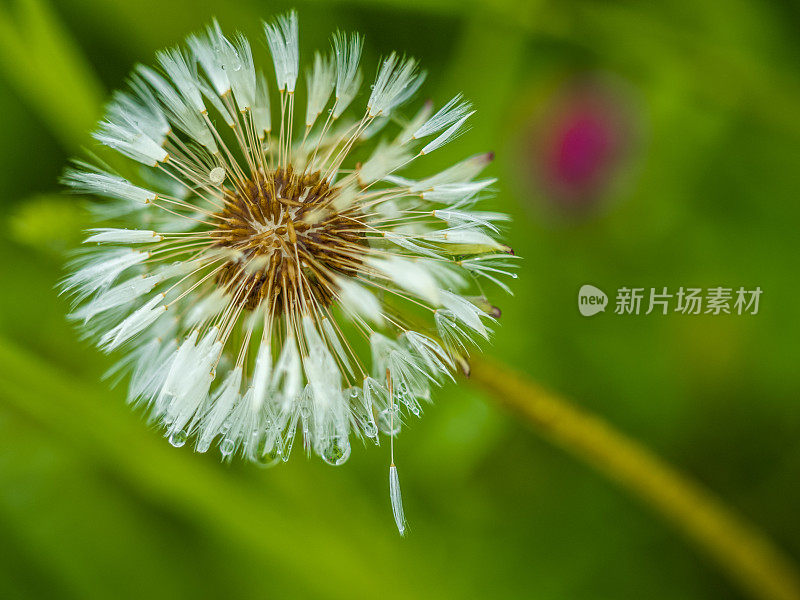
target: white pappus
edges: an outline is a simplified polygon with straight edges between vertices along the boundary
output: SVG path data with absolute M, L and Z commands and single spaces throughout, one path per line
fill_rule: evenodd
M 222 455 L 268 464 L 287 460 L 293 447 L 301 447 L 335 466 L 347 461 L 353 437 L 378 442 L 380 432 L 393 438 L 409 415 L 419 416 L 434 387 L 453 377 L 476 339 L 486 339 L 498 313 L 486 299 L 487 284 L 509 290 L 503 279 L 513 275 L 515 258 L 498 238 L 504 215 L 475 209 L 495 179 L 476 179 L 492 155 L 475 155 L 419 179 L 403 178 L 400 171 L 456 140 L 475 111 L 459 93 L 437 111 L 429 101 L 408 120 L 401 113 L 426 79 L 416 60 L 394 52 L 382 60 L 372 75 L 360 65 L 365 38 L 336 31 L 329 51 L 312 55 L 307 73 L 300 71 L 298 16 L 293 11 L 263 25 L 271 61 L 242 35 L 227 36 L 216 21 L 181 47 L 159 52 L 156 67 L 137 65 L 128 90 L 114 94 L 94 138 L 125 156 L 130 164 L 124 175 L 81 162 L 67 171 L 63 181 L 76 192 L 95 196 L 106 220 L 90 234 L 59 288 L 73 303 L 73 318 L 104 351 L 124 351 L 114 377 L 130 374 L 129 401 L 146 408 L 175 447 L 191 443 L 198 453 L 217 445 Z M 401 533 L 405 527 L 396 468 L 392 465 L 390 484 L 393 510 Z M 259 68 L 271 64 L 276 77 L 270 81 Z

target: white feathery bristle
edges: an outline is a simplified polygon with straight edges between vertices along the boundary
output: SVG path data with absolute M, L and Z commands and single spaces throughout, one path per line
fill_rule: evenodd
M 198 87 L 206 101 L 215 109 L 216 113 L 220 115 L 229 127 L 236 127 L 236 121 L 234 117 L 221 101 L 220 97 L 210 85 L 201 79 L 198 79 L 197 83 Z
M 175 48 L 156 53 L 157 59 L 168 77 L 176 87 L 179 93 L 188 104 L 201 114 L 206 110 L 201 93 L 197 85 L 196 63 L 189 60 L 182 50 Z
M 414 254 L 436 259 L 442 258 L 440 253 L 417 242 L 426 242 L 423 240 L 413 240 L 408 236 L 402 233 L 397 233 L 389 231 L 384 234 L 385 239 L 402 248 L 409 251 Z
M 422 197 L 426 200 L 447 204 L 456 202 L 460 202 L 474 198 L 477 194 L 496 182 L 496 179 L 492 178 L 472 182 L 439 184 L 426 189 L 422 188 L 421 184 L 412 187 L 412 191 L 422 191 Z
M 340 96 L 337 96 L 335 107 L 333 110 L 333 117 L 338 119 L 349 105 L 350 105 L 357 94 L 363 82 L 363 74 L 360 69 L 356 73 L 351 85 L 344 89 Z
M 166 312 L 168 306 L 160 304 L 164 299 L 164 294 L 157 294 L 141 307 L 127 317 L 115 327 L 104 334 L 100 340 L 99 345 L 104 351 L 109 352 L 117 348 L 152 324 L 157 319 Z
M 418 184 L 418 182 L 409 178 L 393 174 L 385 177 L 383 181 L 399 187 L 406 188 L 410 188 Z
M 272 373 L 273 361 L 270 340 L 262 340 L 257 354 L 255 366 L 252 378 L 253 400 L 255 405 L 260 406 L 266 399 L 268 389 Z
M 217 331 L 211 330 L 201 341 L 195 349 L 192 363 L 188 367 L 181 382 L 166 408 L 164 419 L 169 426 L 167 433 L 174 445 L 182 445 L 185 440 L 185 429 L 187 424 L 206 401 L 210 387 L 216 375 L 214 367 L 222 350 L 222 342 L 215 339 Z M 180 440 L 179 444 L 175 442 L 176 438 Z
M 332 117 L 338 118 L 351 103 L 362 83 L 362 74 L 358 67 L 361 56 L 364 38 L 358 34 L 352 34 L 348 37 L 345 33 L 338 31 L 333 35 L 333 47 L 335 59 L 336 75 L 335 95 L 336 99 Z
M 324 333 L 327 343 L 333 350 L 340 362 L 345 368 L 351 376 L 355 375 L 351 364 L 351 360 L 344 348 L 337 332 L 330 319 L 325 317 L 321 319 L 321 328 Z
M 156 404 L 157 409 L 163 411 L 170 400 L 173 397 L 179 392 L 179 384 L 184 372 L 191 367 L 196 344 L 199 333 L 198 329 L 193 329 L 189 334 L 179 345 L 173 356 L 170 360 L 170 368 L 167 372 L 163 382 L 161 386 Z
M 209 129 L 202 115 L 202 111 L 198 111 L 189 101 L 173 88 L 171 84 L 155 71 L 145 65 L 139 64 L 136 71 L 152 88 L 160 99 L 176 126 L 199 143 L 204 146 L 213 154 L 218 151 L 216 141 L 212 133 Z
M 489 332 L 480 317 L 490 318 L 487 314 L 462 296 L 443 290 L 441 292 L 441 302 L 444 307 L 452 312 L 455 317 L 465 325 L 478 333 L 487 340 L 489 336 Z
M 129 356 L 133 365 L 130 386 L 128 392 L 128 402 L 134 404 L 145 404 L 150 405 L 152 401 L 158 394 L 159 388 L 171 365 L 171 361 L 177 345 L 174 339 L 163 339 L 157 336 L 151 338 L 136 349 Z
M 243 376 L 242 367 L 233 368 L 211 398 L 210 409 L 203 417 L 198 427 L 196 450 L 201 453 L 207 451 L 213 440 L 221 431 L 239 397 L 239 392 Z
M 158 194 L 150 190 L 134 185 L 124 178 L 102 172 L 87 172 L 74 169 L 67 169 L 61 181 L 79 193 L 91 194 L 109 197 L 133 203 L 142 206 L 154 200 Z
M 235 99 L 240 111 L 252 109 L 256 102 L 256 92 L 257 80 L 251 46 L 246 37 L 242 33 L 237 33 L 234 42 L 225 55 L 229 63 L 228 76 Z
M 157 141 L 150 137 L 139 127 L 129 124 L 121 124 L 106 120 L 100 123 L 97 131 L 93 132 L 93 137 L 103 144 L 138 162 L 153 167 L 158 163 L 163 161 L 169 156 L 161 145 L 164 139 Z
M 380 302 L 365 286 L 347 278 L 340 277 L 335 280 L 338 288 L 338 298 L 346 309 L 355 315 L 363 316 L 376 325 L 383 325 L 383 316 Z
M 306 128 L 311 128 L 327 104 L 334 86 L 334 82 L 335 74 L 333 61 L 317 52 L 314 54 L 314 64 L 311 70 L 307 72 L 306 78 L 307 90 L 308 94 L 305 121 Z
M 395 108 L 409 98 L 418 88 L 424 79 L 424 73 L 419 72 L 416 60 L 412 58 L 401 58 L 393 51 L 382 63 L 373 86 L 371 95 L 368 101 L 369 116 L 374 117 L 382 114 L 387 116 Z
M 268 265 L 270 261 L 270 257 L 266 255 L 261 256 L 256 256 L 252 258 L 245 264 L 243 268 L 245 273 L 258 273 L 264 270 Z
M 438 260 L 425 260 L 425 266 L 436 280 L 441 288 L 456 292 L 469 288 L 471 283 L 465 273 L 457 266 L 453 264 L 450 260 L 442 259 L 446 253 L 442 251 Z
M 457 209 L 437 209 L 433 211 L 434 217 L 442 220 L 452 227 L 465 226 L 477 226 L 485 228 L 495 233 L 499 233 L 499 228 L 493 223 L 496 221 L 507 221 L 511 218 L 504 213 L 485 211 L 469 211 Z
M 387 143 L 381 143 L 377 147 L 368 160 L 363 164 L 358 172 L 359 181 L 363 184 L 369 184 L 382 179 L 387 175 L 401 166 L 412 158 L 407 149 L 399 145 Z
M 431 338 L 415 331 L 408 331 L 403 334 L 404 338 L 409 347 L 420 357 L 433 372 L 437 372 L 450 378 L 454 379 L 451 371 L 454 367 L 454 361 L 441 346 L 441 345 Z
M 417 92 L 425 81 L 427 77 L 427 71 L 421 70 L 416 75 L 412 81 L 396 99 L 392 106 L 392 110 L 404 104 L 417 94 Z
M 388 391 L 381 381 L 367 375 L 363 381 L 362 387 L 365 404 L 374 410 L 379 412 L 389 407 L 390 402 L 388 396 Z
M 255 100 L 252 111 L 253 120 L 257 135 L 263 140 L 266 134 L 270 132 L 272 128 L 271 121 L 270 102 L 269 91 L 267 81 L 263 73 L 259 72 L 256 79 L 256 87 Z
M 493 159 L 493 153 L 484 153 L 474 155 L 452 166 L 437 174 L 420 181 L 413 187 L 414 191 L 418 191 L 448 184 L 455 184 L 461 182 L 469 182 L 481 172 Z
M 390 278 L 396 285 L 436 305 L 439 303 L 439 294 L 440 290 L 435 280 L 430 273 L 418 260 L 396 256 L 391 256 L 387 258 L 368 258 L 367 263 Z
M 453 124 L 465 117 L 475 113 L 471 110 L 471 104 L 463 100 L 462 94 L 458 94 L 444 106 L 415 130 L 411 133 L 411 138 L 416 139 L 420 139 L 436 133 L 451 126 Z
M 185 414 L 187 405 L 197 403 L 196 391 L 198 384 L 202 387 L 206 378 L 206 371 L 210 372 L 213 361 L 213 353 L 217 345 L 218 328 L 213 327 L 199 340 L 199 332 L 195 330 L 181 343 L 175 355 L 156 402 L 156 408 L 159 414 L 169 426 L 174 425 L 175 417 L 179 414 Z
M 170 130 L 169 122 L 159 106 L 153 94 L 145 87 L 143 93 L 139 93 L 137 98 L 128 93 L 118 91 L 113 94 L 112 99 L 107 108 L 108 117 L 110 121 L 136 128 L 140 130 L 149 137 L 155 140 L 163 140 Z M 136 81 L 136 75 L 131 80 Z
M 162 240 L 164 237 L 152 230 L 140 230 L 109 228 L 95 228 L 87 231 L 93 234 L 84 240 L 84 243 L 103 243 L 126 244 L 139 244 L 156 242 Z
M 450 228 L 428 233 L 423 235 L 424 239 L 451 244 L 463 245 L 472 247 L 472 253 L 481 253 L 491 250 L 496 251 L 501 250 L 505 250 L 507 247 L 488 235 L 478 230 L 458 228 Z
M 96 291 L 110 286 L 127 269 L 142 262 L 148 257 L 148 253 L 126 249 L 114 249 L 78 257 L 70 265 L 76 270 L 63 280 L 60 286 L 62 290 L 76 296 L 80 299 L 84 298 Z
M 184 320 L 188 328 L 198 326 L 222 312 L 228 305 L 230 301 L 230 296 L 223 288 L 218 288 L 201 298 L 191 306 Z
M 510 287 L 500 277 L 516 278 L 517 274 L 513 272 L 518 265 L 514 262 L 518 257 L 503 253 L 505 254 L 492 254 L 463 259 L 459 261 L 462 267 L 476 276 L 483 277 L 494 283 L 509 294 L 511 293 Z
M 391 116 L 378 116 L 364 129 L 359 138 L 362 141 L 369 140 L 385 129 L 392 121 Z
M 403 144 L 408 142 L 414 137 L 414 133 L 430 118 L 433 111 L 434 103 L 430 100 L 426 100 L 418 111 L 405 125 L 399 134 L 397 135 L 396 142 Z
M 273 59 L 278 89 L 282 91 L 294 92 L 299 69 L 299 42 L 298 21 L 296 11 L 292 10 L 288 14 L 279 16 L 273 23 L 264 23 L 264 29 L 266 37 Z
M 459 322 L 450 310 L 442 308 L 435 311 L 434 318 L 438 335 L 446 347 L 466 352 L 467 347 L 465 342 L 472 342 L 472 339 L 468 331 L 462 328 Z
M 341 392 L 341 374 L 335 360 L 329 351 L 314 323 L 310 316 L 304 316 L 302 320 L 302 330 L 308 349 L 308 356 L 304 361 L 305 373 L 312 390 L 314 400 L 317 405 L 325 407 L 332 406 L 336 401 Z
M 421 155 L 429 154 L 454 139 L 466 131 L 462 128 L 468 119 L 475 112 L 473 111 L 468 113 L 453 124 L 446 130 L 425 146 L 420 152 Z
M 254 409 L 252 398 L 252 389 L 248 389 L 244 394 L 240 396 L 231 411 L 229 418 L 224 425 L 223 440 L 220 444 L 220 451 L 224 458 L 229 459 L 238 449 L 242 456 L 252 460 L 261 460 L 261 454 L 257 449 L 258 442 L 264 435 L 263 428 L 264 424 L 260 413 Z
M 275 388 L 282 388 L 284 400 L 291 400 L 299 393 L 302 387 L 302 365 L 296 339 L 294 335 L 288 335 L 285 341 L 279 358 L 274 367 L 271 386 Z
M 212 25 L 208 27 L 205 33 L 189 36 L 187 42 L 195 58 L 200 64 L 215 90 L 217 95 L 221 96 L 229 92 L 231 88 L 230 82 L 222 61 L 221 56 L 224 51 L 222 47 L 222 34 L 218 23 L 215 19 Z
M 77 310 L 70 314 L 71 319 L 82 320 L 86 323 L 97 314 L 123 305 L 135 302 L 139 297 L 152 291 L 155 286 L 163 280 L 161 273 L 155 275 L 137 276 L 120 283 L 101 292 Z

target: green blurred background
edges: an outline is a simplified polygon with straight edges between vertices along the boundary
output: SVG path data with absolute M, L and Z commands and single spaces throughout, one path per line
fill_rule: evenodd
M 402 598 L 671 599 L 740 598 L 738 590 L 682 536 L 612 482 L 546 442 L 464 382 L 441 389 L 422 420 L 413 422 L 397 440 L 397 459 L 412 533 L 401 540 L 392 521 L 387 488 L 388 449 L 356 446 L 348 463 L 336 469 L 297 453 L 287 464 L 268 470 L 172 448 L 99 379 L 110 360 L 80 341 L 65 321 L 66 304 L 53 293 L 66 249 L 76 245 L 87 220 L 76 199 L 60 195 L 57 179 L 69 157 L 80 151 L 109 91 L 120 86 L 131 66 L 218 16 L 225 28 L 260 36 L 260 20 L 293 6 L 300 12 L 302 55 L 326 44 L 334 27 L 365 32 L 368 79 L 380 54 L 395 48 L 418 56 L 431 73 L 423 92 L 440 103 L 460 89 L 479 107 L 471 132 L 431 159 L 432 169 L 477 151 L 496 151 L 489 173 L 500 178 L 495 206 L 514 215 L 508 236 L 523 261 L 513 297 L 494 296 L 504 313 L 489 353 L 606 419 L 718 493 L 795 557 L 800 557 L 800 463 L 798 227 L 800 188 L 800 5 L 790 0 L 666 0 L 662 2 L 394 0 L 272 2 L 189 0 L 14 0 L 0 4 L 0 172 L 2 212 L 0 275 L 0 598 Z M 612 293 L 620 287 L 760 287 L 764 290 L 757 316 L 579 316 L 575 296 L 585 282 Z M 569 121 L 589 128 L 587 161 L 564 173 L 547 161 Z

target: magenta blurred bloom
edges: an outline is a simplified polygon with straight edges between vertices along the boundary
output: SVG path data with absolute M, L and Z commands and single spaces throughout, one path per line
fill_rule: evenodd
M 632 92 L 622 83 L 610 77 L 593 75 L 580 77 L 562 86 L 547 104 L 529 134 L 529 163 L 532 167 L 530 175 L 535 185 L 544 196 L 548 208 L 570 214 L 590 212 L 599 208 L 618 192 L 620 183 L 630 171 L 640 137 L 640 113 Z

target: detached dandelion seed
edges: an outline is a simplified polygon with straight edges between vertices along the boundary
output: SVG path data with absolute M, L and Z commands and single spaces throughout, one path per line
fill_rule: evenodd
M 187 46 L 157 53 L 158 69 L 139 65 L 129 79 L 129 90 L 116 92 L 94 137 L 130 160 L 129 178 L 80 162 L 63 179 L 77 192 L 103 197 L 94 210 L 107 223 L 92 231 L 59 287 L 73 302 L 72 317 L 104 351 L 125 351 L 112 376 L 129 376 L 129 403 L 144 408 L 174 446 L 192 445 L 200 453 L 216 445 L 225 460 L 237 456 L 265 465 L 287 460 L 295 445 L 335 466 L 349 458 L 351 435 L 378 442 L 379 432 L 395 437 L 406 414 L 420 415 L 431 390 L 467 364 L 466 353 L 475 338 L 486 338 L 499 312 L 487 300 L 484 289 L 514 275 L 515 259 L 496 237 L 504 215 L 474 209 L 495 180 L 476 178 L 491 159 L 490 153 L 469 157 L 439 173 L 415 180 L 400 176 L 399 171 L 456 139 L 474 111 L 458 94 L 436 112 L 428 102 L 410 119 L 399 114 L 426 78 L 415 60 L 393 53 L 380 63 L 360 116 L 352 117 L 364 77 L 360 65 L 363 37 L 335 32 L 329 53 L 316 53 L 312 68 L 300 79 L 297 15 L 291 12 L 263 26 L 277 79 L 271 83 L 255 67 L 260 60 L 243 34 L 227 37 L 217 22 L 187 39 Z M 396 469 L 391 463 L 392 506 L 401 532 L 405 529 Z M 306 111 L 295 107 L 298 96 L 305 94 Z
M 395 436 L 394 423 L 395 408 L 394 401 L 394 394 L 391 376 L 391 371 L 387 367 L 386 374 L 387 385 L 390 401 L 390 422 L 391 426 L 390 441 L 390 465 L 389 469 L 390 499 L 393 514 L 398 531 L 401 536 L 405 535 L 407 527 L 403 507 L 398 474 L 394 458 L 394 440 Z

